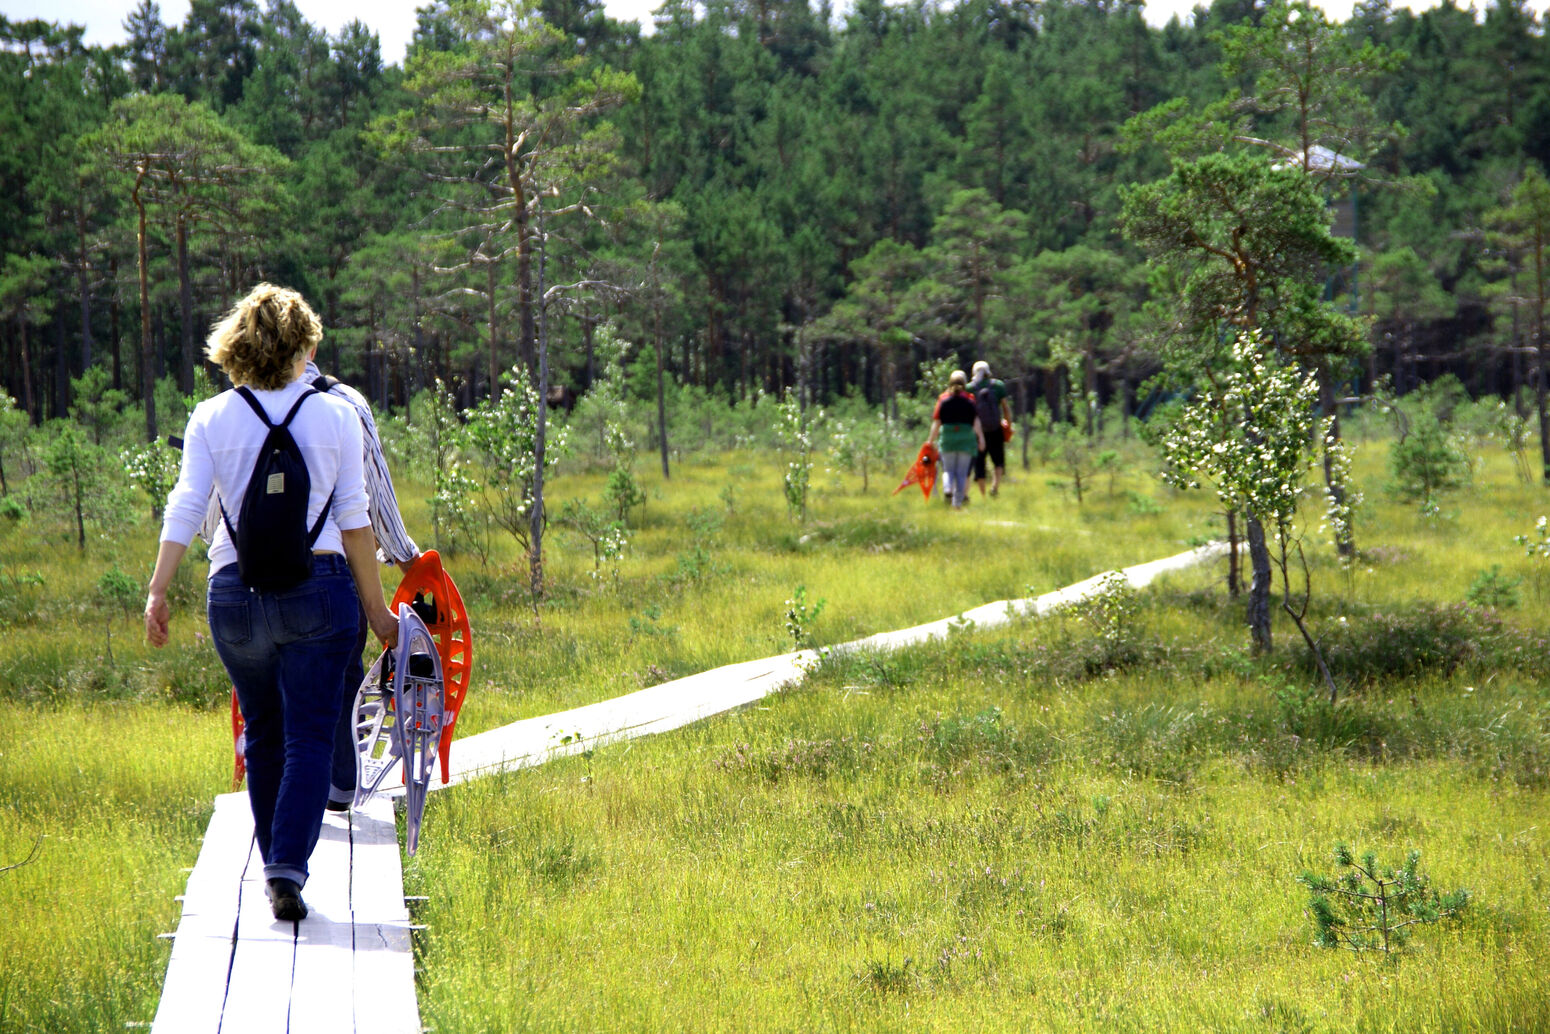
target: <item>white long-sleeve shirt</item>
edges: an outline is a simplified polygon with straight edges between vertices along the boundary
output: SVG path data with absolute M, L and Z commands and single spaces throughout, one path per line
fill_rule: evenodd
M 368 497 L 370 522 L 377 544 L 377 558 L 383 565 L 409 563 L 422 552 L 407 531 L 400 512 L 388 466 L 369 403 L 358 391 L 342 383 L 335 383 L 327 393 L 350 404 L 358 416 L 362 430 L 364 475 Z M 220 510 L 212 494 L 203 523 L 198 532 L 200 538 L 210 544 L 221 521 Z M 309 360 L 302 379 L 313 386 L 322 375 L 315 362 Z
M 197 404 L 187 423 L 179 479 L 168 498 L 160 539 L 187 545 L 204 523 L 213 491 L 235 526 L 240 518 L 241 502 L 268 429 L 236 391 L 228 391 Z M 370 525 L 362 459 L 363 453 L 361 424 L 354 410 L 342 400 L 321 394 L 304 402 L 289 427 L 309 470 L 308 528 L 315 522 L 332 492 L 333 502 L 313 549 L 343 553 L 342 532 Z M 276 391 L 252 390 L 271 422 L 278 423 L 310 385 L 300 379 Z M 227 529 L 217 515 L 218 524 L 210 541 L 209 557 L 211 573 L 238 559 Z

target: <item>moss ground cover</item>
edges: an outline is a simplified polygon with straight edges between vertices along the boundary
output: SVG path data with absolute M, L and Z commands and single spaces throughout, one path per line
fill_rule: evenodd
M 798 690 L 692 728 L 435 795 L 407 890 L 429 896 L 418 909 L 422 1015 L 437 1031 L 943 1029 L 1537 1030 L 1550 1025 L 1544 980 L 1550 719 L 1543 575 L 1513 542 L 1545 507 L 1542 489 L 1516 483 L 1507 457 L 1481 454 L 1472 492 L 1445 498 L 1440 516 L 1425 518 L 1382 494 L 1382 452 L 1357 453 L 1368 505 L 1357 531 L 1362 560 L 1343 569 L 1322 545 L 1312 551 L 1315 621 L 1347 696 L 1335 709 L 1322 702 L 1289 627 L 1269 657 L 1249 657 L 1239 606 L 1224 599 L 1219 568 L 1178 576 L 1144 595 L 1119 636 L 1104 637 L 1077 614 L 990 631 L 966 628 L 946 644 L 826 663 Z M 783 604 L 798 584 L 828 604 L 810 632 L 820 645 L 932 619 L 1176 551 L 1222 528 L 1206 496 L 1173 494 L 1131 468 L 1076 500 L 1038 468 L 965 512 L 817 478 L 810 521 L 789 522 L 772 459 L 749 453 L 678 465 L 669 483 L 642 472 L 649 500 L 619 571 L 593 578 L 590 550 L 551 527 L 552 595 L 533 612 L 515 556 L 450 560 L 479 630 L 477 682 L 462 727 L 465 733 L 615 695 L 661 679 L 787 649 Z M 111 561 L 137 576 L 152 552 L 149 531 L 85 562 L 10 538 L 3 562 L 6 633 L 0 640 L 0 866 L 38 856 L 1 877 L 0 1030 L 109 1030 L 153 1015 L 182 879 L 230 766 L 223 679 L 198 617 L 198 570 L 188 579 L 169 651 L 144 649 L 135 619 L 94 603 L 96 577 Z M 1438 886 L 1471 888 L 1476 901 L 1460 922 L 1421 931 L 1407 956 L 1391 962 L 1314 949 L 1296 872 L 1323 866 L 1337 838 L 1396 862 L 1415 846 Z M 1473 581 L 1493 564 L 1520 583 L 1521 606 L 1493 615 L 1461 605 Z M 561 497 L 600 496 L 601 479 L 573 472 L 555 482 Z

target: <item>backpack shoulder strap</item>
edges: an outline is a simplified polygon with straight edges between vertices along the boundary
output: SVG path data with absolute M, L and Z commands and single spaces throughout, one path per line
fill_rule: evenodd
M 321 374 L 311 382 L 313 388 L 320 393 L 328 393 L 336 386 L 341 383 L 338 378 L 325 374 Z
M 250 389 L 245 386 L 240 386 L 234 389 L 236 394 L 249 405 L 266 426 L 272 429 L 275 425 L 270 420 L 267 414 Z
M 314 394 L 321 394 L 315 388 L 309 387 L 296 401 L 282 421 L 277 425 L 269 425 L 272 427 L 287 427 L 291 422 L 303 404 Z

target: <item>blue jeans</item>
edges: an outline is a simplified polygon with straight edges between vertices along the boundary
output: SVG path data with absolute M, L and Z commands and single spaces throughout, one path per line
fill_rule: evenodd
M 340 713 L 336 728 L 332 765 L 331 784 L 328 799 L 331 803 L 348 804 L 353 801 L 357 780 L 357 756 L 353 710 L 354 698 L 364 678 L 363 654 L 370 629 L 362 610 L 359 615 L 355 645 L 347 660 L 343 680 L 343 693 Z
M 312 576 L 292 590 L 260 593 L 241 582 L 235 563 L 219 569 L 210 578 L 208 616 L 215 647 L 234 685 L 245 724 L 248 791 L 266 878 L 288 878 L 305 885 L 308 860 L 317 840 L 329 788 L 334 739 L 343 698 L 345 665 L 356 640 L 360 603 L 344 557 L 334 553 L 315 556 Z
M 960 507 L 965 499 L 969 472 L 974 460 L 974 454 L 966 452 L 952 452 L 944 451 L 940 453 L 944 484 L 944 495 L 948 495 L 953 506 Z

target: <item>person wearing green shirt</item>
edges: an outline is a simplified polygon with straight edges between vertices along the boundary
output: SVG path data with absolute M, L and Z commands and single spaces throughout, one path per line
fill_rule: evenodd
M 967 390 L 967 376 L 961 369 L 950 374 L 948 391 L 937 401 L 927 442 L 937 445 L 941 456 L 944 495 L 955 509 L 961 508 L 965 502 L 968 476 L 976 452 L 985 447 L 985 434 L 972 397 Z

